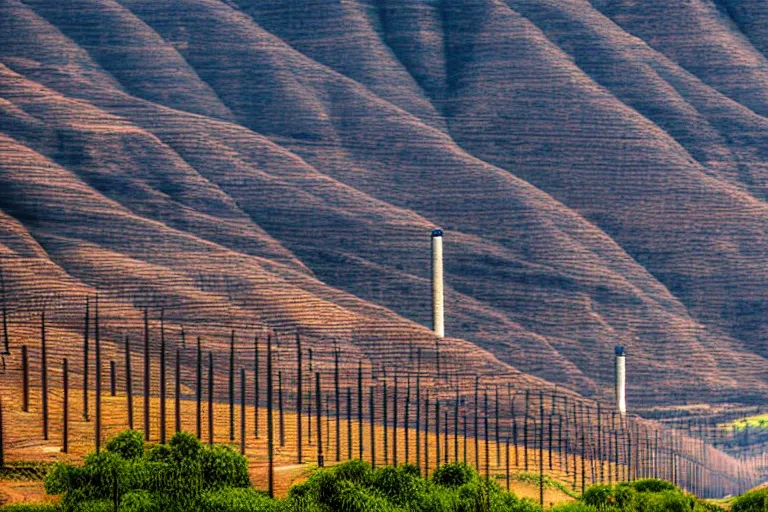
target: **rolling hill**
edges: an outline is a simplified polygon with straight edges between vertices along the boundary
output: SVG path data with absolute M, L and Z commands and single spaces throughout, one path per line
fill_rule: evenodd
M 628 402 L 635 407 L 689 403 L 755 403 L 768 398 L 768 267 L 768 24 L 768 12 L 760 0 L 692 0 L 648 3 L 625 0 L 0 0 L 0 262 L 11 307 L 11 338 L 33 334 L 29 323 L 43 304 L 61 319 L 59 351 L 76 353 L 77 322 L 86 295 L 100 293 L 116 334 L 130 322 L 138 329 L 144 304 L 168 304 L 170 322 L 226 339 L 228 325 L 260 325 L 332 337 L 366 357 L 397 362 L 410 342 L 431 348 L 429 233 L 435 225 L 446 230 L 446 358 L 484 372 L 519 371 L 606 401 L 612 396 L 612 345 L 624 344 L 630 356 Z

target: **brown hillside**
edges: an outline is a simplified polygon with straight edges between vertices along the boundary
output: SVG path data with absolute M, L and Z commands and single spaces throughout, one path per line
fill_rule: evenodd
M 755 402 L 768 396 L 766 335 L 768 135 L 768 37 L 762 19 L 768 15 L 759 1 L 656 2 L 560 0 L 256 0 L 0 0 L 0 255 L 10 303 L 12 348 L 35 334 L 31 323 L 43 305 L 56 311 L 63 339 L 77 340 L 85 294 L 101 293 L 117 338 L 121 327 L 138 329 L 144 304 L 169 305 L 170 324 L 194 326 L 195 334 L 226 338 L 229 327 L 268 326 L 332 337 L 365 357 L 403 365 L 409 341 L 430 349 L 429 232 L 435 226 L 446 228 L 447 359 L 482 372 L 521 371 L 608 400 L 612 392 L 612 346 L 626 344 L 630 355 L 629 401 L 634 407 L 687 402 Z

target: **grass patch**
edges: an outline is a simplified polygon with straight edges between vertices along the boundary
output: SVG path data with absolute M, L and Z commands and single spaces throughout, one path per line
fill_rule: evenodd
M 54 464 L 53 462 L 26 462 L 20 461 L 18 462 L 10 462 L 6 463 L 4 468 L 0 470 L 0 480 L 25 481 L 43 481 L 49 470 Z

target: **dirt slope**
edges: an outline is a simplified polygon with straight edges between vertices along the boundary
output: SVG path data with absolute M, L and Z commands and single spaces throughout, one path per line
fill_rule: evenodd
M 140 325 L 140 308 L 149 301 L 178 305 L 171 322 L 223 328 L 229 321 L 332 334 L 367 357 L 399 356 L 411 341 L 430 347 L 429 231 L 435 226 L 446 228 L 447 357 L 493 371 L 518 369 L 590 395 L 611 397 L 611 347 L 625 343 L 631 356 L 630 404 L 763 400 L 768 392 L 766 335 L 768 132 L 768 67 L 762 3 L 701 0 L 644 5 L 633 1 L 537 0 L 267 0 L 75 0 L 0 0 L 0 252 L 8 294 L 16 300 L 14 336 L 24 331 L 24 309 L 39 308 L 42 292 L 60 308 L 59 317 L 79 315 L 87 292 L 122 297 L 104 302 Z

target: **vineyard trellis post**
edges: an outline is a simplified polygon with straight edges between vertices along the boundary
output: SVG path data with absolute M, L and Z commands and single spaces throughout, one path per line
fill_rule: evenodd
M 346 419 L 347 441 L 347 459 L 350 460 L 353 458 L 353 444 L 352 421 L 352 392 L 351 387 L 347 386 L 346 389 Z
M 495 434 L 496 452 L 496 465 L 497 467 L 501 466 L 501 454 L 500 431 L 500 424 L 499 417 L 500 419 L 499 400 L 499 394 L 498 383 L 495 386 L 495 399 L 494 408 L 495 412 L 494 421 Z
M 95 445 L 96 453 L 99 453 L 101 446 L 102 415 L 101 404 L 102 399 L 101 392 L 101 351 L 100 328 L 99 296 L 96 295 L 95 300 L 94 331 L 95 353 L 95 434 Z
M 396 466 L 398 465 L 398 377 L 397 373 L 394 377 L 393 402 L 393 436 L 392 440 L 393 460 L 393 465 Z
M 254 338 L 254 436 L 257 440 L 259 437 L 259 417 L 260 395 L 260 386 L 259 363 L 259 349 L 258 338 L 256 335 Z M 310 372 L 311 370 L 311 362 L 310 364 Z M 311 435 L 311 427 L 310 429 L 310 437 Z
M 48 398 L 48 377 L 47 358 L 46 335 L 46 315 L 44 309 L 41 314 L 41 373 L 42 395 L 42 406 L 43 434 L 44 440 L 49 440 Z
M 116 394 L 116 364 L 114 360 L 110 360 L 109 365 L 110 363 L 110 396 L 115 398 Z
M 540 391 L 539 402 L 540 400 L 539 423 L 539 490 L 539 504 L 543 509 L 544 503 L 544 455 L 543 451 L 544 447 L 544 398 L 543 391 Z
M 22 372 L 23 398 L 22 409 L 25 413 L 29 412 L 29 360 L 28 349 L 26 345 L 21 346 L 22 360 Z
M 404 455 L 406 464 L 410 463 L 409 453 L 410 443 L 410 413 L 411 391 L 411 383 L 410 374 L 406 374 L 406 396 L 404 406 L 403 431 L 404 435 Z
M 196 340 L 196 384 L 195 388 L 196 396 L 196 436 L 199 441 L 202 435 L 202 379 L 203 381 L 202 372 L 202 359 L 201 338 L 198 336 Z
M 144 312 L 144 363 L 143 384 L 144 404 L 143 402 L 144 422 L 144 435 L 145 441 L 150 441 L 150 398 L 151 392 L 150 387 L 151 383 L 150 372 L 150 345 L 148 307 L 145 307 Z
M 131 356 L 130 349 L 130 340 L 128 334 L 125 337 L 125 373 L 126 371 L 125 380 L 125 388 L 127 404 L 128 425 L 130 430 L 133 430 L 134 426 L 133 415 L 133 405 L 132 382 Z
M 278 410 L 279 440 L 279 444 L 281 448 L 285 446 L 285 427 L 284 418 L 283 385 L 282 370 L 278 370 Z
M 358 360 L 358 385 L 357 389 L 358 397 L 358 425 L 359 459 L 362 460 L 364 455 L 364 443 L 363 420 L 363 373 L 362 360 Z
M 525 471 L 528 472 L 529 470 L 529 455 L 528 450 L 529 440 L 529 436 L 530 396 L 530 390 L 526 388 L 525 393 L 525 400 L 524 419 L 523 434 L 524 456 L 524 463 Z
M 166 414 L 167 410 L 166 397 L 166 346 L 164 320 L 164 309 L 160 310 L 160 353 L 159 384 L 160 388 L 159 392 L 160 430 L 160 434 L 159 439 L 161 444 L 165 444 L 166 440 Z
M 229 362 L 229 377 L 228 381 L 229 401 L 229 438 L 232 443 L 235 439 L 235 330 L 232 329 L 230 339 Z
M 483 411 L 484 415 L 484 440 L 485 470 L 485 474 L 486 478 L 490 478 L 490 462 L 489 439 L 489 432 L 488 409 L 488 396 L 487 387 L 484 390 L 484 407 Z
M 85 421 L 89 421 L 89 349 L 90 319 L 90 302 L 89 297 L 86 297 L 86 304 L 84 324 L 83 366 L 83 417 Z
M 62 379 L 63 393 L 62 416 L 62 453 L 68 453 L 69 449 L 69 376 L 68 359 L 63 357 L 62 366 Z M 2 445 L 2 441 L 0 441 L 0 446 Z M 0 463 L 0 467 L 2 467 L 2 463 Z M 3 450 L 0 447 L 0 452 Z M 0 459 L 2 459 L 1 454 Z
M 208 403 L 208 431 L 209 445 L 212 446 L 214 442 L 214 406 L 213 402 L 214 388 L 214 364 L 213 353 L 209 351 L 208 354 L 208 397 L 207 395 Z
M 176 348 L 175 367 L 174 381 L 175 413 L 175 425 L 174 432 L 178 433 L 182 430 L 181 419 L 181 348 L 177 346 Z
M 243 456 L 246 452 L 246 380 L 245 369 L 241 367 L 240 370 L 240 381 L 241 385 L 240 390 L 240 451 Z
M 417 361 L 416 384 L 416 399 L 415 404 L 416 406 L 415 431 L 416 466 L 421 469 L 421 442 L 420 438 L 421 420 L 421 350 L 420 346 L 417 350 Z
M 475 376 L 474 412 L 474 449 L 475 467 L 478 471 L 480 470 L 479 453 L 479 382 L 479 376 Z
M 273 406 L 273 370 L 271 334 L 268 334 L 267 339 L 266 369 L 267 375 L 267 441 L 268 463 L 268 486 L 270 499 L 274 497 L 274 429 Z
M 335 458 L 336 462 L 340 462 L 340 411 L 339 374 L 339 350 L 334 341 L 334 349 L 333 353 L 334 357 L 334 394 L 335 416 Z
M 386 372 L 384 372 L 383 387 L 382 406 L 383 438 L 384 465 L 389 465 L 389 428 L 388 405 L 388 390 Z
M 457 381 L 456 386 L 456 390 L 454 406 L 454 463 L 458 463 L 459 453 L 459 412 L 459 387 Z
M 376 447 L 375 443 L 376 439 L 375 430 L 375 386 L 371 385 L 369 388 L 369 417 L 370 437 L 371 467 L 376 468 Z
M 425 476 L 429 476 L 429 404 L 430 402 L 429 397 L 429 393 L 427 392 L 425 397 L 424 412 L 424 439 L 425 437 L 424 446 L 424 454 L 425 472 Z
M 440 430 L 440 402 L 439 395 L 436 395 L 435 400 L 435 445 L 436 443 L 435 458 L 436 462 L 435 467 L 438 468 L 440 464 L 441 460 Z
M 302 465 L 303 457 L 303 426 L 302 422 L 303 410 L 303 384 L 301 339 L 297 331 L 296 336 L 297 368 L 297 383 L 296 406 L 297 449 L 297 463 Z
M 316 427 L 317 435 L 317 465 L 320 469 L 324 467 L 324 459 L 322 435 L 322 412 L 321 379 L 320 372 L 315 372 L 315 393 L 316 407 L 317 423 Z
M 3 412 L 4 406 L 3 401 L 0 395 L 0 470 L 3 470 L 5 467 L 5 452 L 4 425 Z

